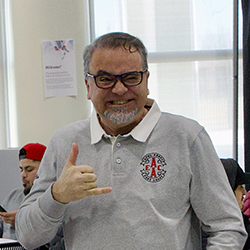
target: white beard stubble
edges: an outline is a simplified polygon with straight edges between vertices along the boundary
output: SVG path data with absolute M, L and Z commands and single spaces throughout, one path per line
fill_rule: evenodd
M 132 121 L 138 112 L 138 108 L 128 113 L 126 112 L 127 108 L 128 107 L 115 107 L 117 108 L 113 108 L 114 113 L 111 113 L 107 111 L 104 112 L 104 116 L 111 121 L 119 125 L 122 124 L 124 124 Z

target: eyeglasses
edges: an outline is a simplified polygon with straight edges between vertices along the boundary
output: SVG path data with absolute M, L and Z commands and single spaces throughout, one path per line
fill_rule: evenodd
M 87 73 L 86 76 L 94 78 L 95 83 L 97 87 L 103 89 L 112 88 L 116 83 L 119 78 L 124 85 L 125 86 L 134 86 L 138 85 L 142 82 L 143 76 L 144 73 L 147 72 L 147 69 L 143 71 L 133 71 L 124 73 L 119 75 L 109 74 L 102 74 L 94 75 Z

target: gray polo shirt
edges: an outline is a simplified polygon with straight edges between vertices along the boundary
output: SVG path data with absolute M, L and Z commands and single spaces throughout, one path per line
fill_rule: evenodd
M 203 230 L 211 235 L 207 249 L 242 249 L 246 238 L 246 234 L 240 210 L 227 179 L 225 172 L 208 136 L 204 128 L 194 121 L 183 117 L 161 112 L 155 102 L 150 110 L 137 127 L 133 129 L 129 135 L 113 138 L 113 143 L 100 127 L 95 114 L 89 119 L 71 124 L 55 132 L 49 144 L 39 170 L 39 179 L 35 181 L 32 191 L 25 201 L 17 215 L 17 221 L 16 226 L 19 240 L 29 249 L 49 241 L 56 231 L 59 224 L 63 223 L 65 241 L 67 249 L 73 250 L 86 249 L 103 249 L 107 250 L 128 249 L 148 249 L 195 250 L 200 249 L 200 220 L 203 224 Z M 81 200 L 61 205 L 52 199 L 50 186 L 59 176 L 68 158 L 73 141 L 79 145 L 79 153 L 76 165 L 84 164 L 92 166 L 97 177 L 97 183 L 99 187 L 112 186 L 112 193 L 96 196 L 89 196 Z
M 21 203 L 25 196 L 23 192 L 24 189 L 22 187 L 13 190 L 8 194 L 1 205 L 4 207 L 7 212 L 10 212 L 14 210 L 17 210 L 21 204 Z M 12 239 L 16 240 L 15 228 L 10 225 L 9 223 L 5 223 L 4 221 L 0 219 L 0 238 Z

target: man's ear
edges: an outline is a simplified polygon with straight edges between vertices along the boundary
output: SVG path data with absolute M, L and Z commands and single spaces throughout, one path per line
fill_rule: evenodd
M 85 83 L 87 90 L 87 99 L 90 100 L 91 99 L 90 96 L 90 87 L 89 83 L 85 78 Z

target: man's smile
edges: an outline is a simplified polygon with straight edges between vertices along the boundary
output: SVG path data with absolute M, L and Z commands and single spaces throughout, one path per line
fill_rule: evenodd
M 125 104 L 129 102 L 129 100 L 125 101 L 111 101 L 111 104 L 116 105 L 121 105 Z

